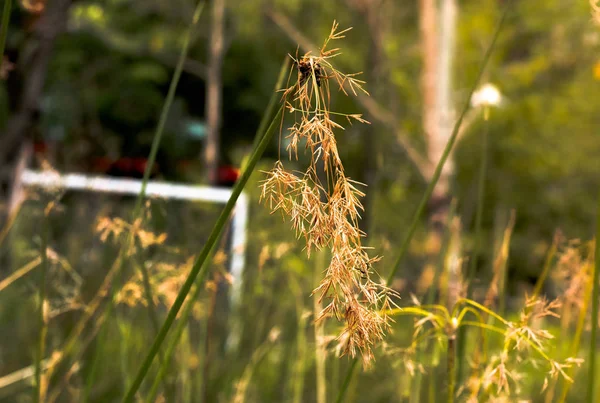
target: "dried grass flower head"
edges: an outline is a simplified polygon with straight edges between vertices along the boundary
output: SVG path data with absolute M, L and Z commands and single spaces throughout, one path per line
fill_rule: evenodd
M 360 230 L 358 224 L 363 207 L 360 200 L 365 194 L 358 188 L 362 185 L 346 176 L 334 132 L 345 128 L 336 119 L 369 124 L 360 114 L 344 114 L 331 111 L 330 80 L 345 96 L 369 93 L 363 88 L 364 82 L 356 78 L 360 73 L 346 74 L 336 70 L 330 61 L 341 53 L 338 48 L 329 49 L 330 42 L 341 39 L 349 29 L 338 31 L 338 24 L 334 21 L 331 31 L 318 55 L 307 53 L 300 57 L 292 57 L 296 71 L 294 83 L 283 91 L 284 106 L 293 116 L 294 122 L 287 130 L 289 159 L 298 158 L 298 150 L 303 142 L 310 157 L 309 165 L 301 172 L 291 172 L 286 170 L 281 160 L 277 161 L 261 185 L 261 198 L 274 212 L 278 211 L 289 219 L 298 237 L 305 239 L 307 255 L 314 250 L 328 249 L 331 253 L 331 261 L 320 284 L 313 292 L 326 304 L 317 320 L 329 317 L 334 317 L 345 322 L 345 329 L 338 339 L 344 353 L 355 357 L 359 352 L 366 366 L 372 359 L 372 347 L 383 338 L 392 320 L 380 311 L 389 308 L 390 289 L 372 280 L 373 271 L 372 266 L 380 257 L 370 255 L 361 240 L 366 234 Z

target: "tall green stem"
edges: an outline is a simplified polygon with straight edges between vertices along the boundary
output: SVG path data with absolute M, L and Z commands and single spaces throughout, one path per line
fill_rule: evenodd
M 184 308 L 171 338 L 165 352 L 165 358 L 161 364 L 158 374 L 151 388 L 147 402 L 153 402 L 158 392 L 158 387 L 160 382 L 166 374 L 169 366 L 171 357 L 192 311 L 193 302 L 196 301 L 202 289 L 201 285 L 201 281 L 198 281 L 197 288 L 193 291 L 188 303 Z M 265 113 L 262 118 L 255 136 L 254 143 L 256 148 L 267 133 L 265 132 L 270 121 L 272 125 L 276 121 L 273 117 L 278 96 L 276 90 L 282 87 L 284 78 L 290 64 L 290 60 L 287 56 L 283 61 L 274 90 Z M 217 244 L 215 244 L 209 253 L 209 257 L 204 264 L 209 265 L 211 260 L 210 257 L 214 254 Z M 220 238 L 225 227 L 224 226 L 217 238 Z M 247 159 L 242 165 L 244 168 L 248 163 Z M 209 270 L 203 267 L 200 271 Z
M 468 96 L 457 121 L 454 126 L 452 133 L 446 145 L 443 153 L 437 165 L 431 180 L 415 212 L 410 226 L 401 245 L 398 257 L 387 279 L 387 285 L 391 284 L 399 269 L 403 260 L 404 256 L 413 237 L 422 215 L 434 189 L 439 179 L 443 168 L 452 150 L 457 138 L 463 120 L 470 106 L 470 100 L 475 90 L 478 86 L 484 71 L 488 63 L 509 10 L 510 0 L 509 0 L 495 31 L 493 36 L 492 41 L 485 54 L 480 68 L 476 78 L 468 94 Z M 338 394 L 336 402 L 342 402 L 355 370 L 357 366 L 357 359 L 354 359 L 349 369 L 343 385 Z
M 478 179 L 478 193 L 475 225 L 473 249 L 471 255 L 471 257 L 467 279 L 467 298 L 471 299 L 473 291 L 473 283 L 475 278 L 475 274 L 477 266 L 477 258 L 480 250 L 482 222 L 485 197 L 485 183 L 487 174 L 488 156 L 488 150 L 489 124 L 488 117 L 485 116 L 483 133 L 481 139 L 481 160 Z
M 44 305 L 46 297 L 46 276 L 48 268 L 48 257 L 47 253 L 48 241 L 48 217 L 44 216 L 42 225 L 41 248 L 41 264 L 39 278 L 38 324 L 39 328 L 39 337 L 36 355 L 35 366 L 35 395 L 33 401 L 37 403 L 43 400 L 42 397 L 43 392 L 42 383 L 42 362 L 45 352 L 45 346 L 47 330 L 47 319 L 44 312 Z
M 156 337 L 133 382 L 123 400 L 123 402 L 132 402 L 136 393 L 149 370 L 153 360 L 171 327 L 182 305 L 197 277 L 198 277 L 198 283 L 202 284 L 208 272 L 208 265 L 204 265 L 212 247 L 216 244 L 219 234 L 224 227 L 244 187 L 248 181 L 256 165 L 270 142 L 275 131 L 276 124 L 282 113 L 282 109 L 280 109 L 262 139 L 249 161 L 247 166 L 240 178 L 232 190 L 232 194 L 221 213 L 205 245 L 196 260 L 171 309 L 170 309 L 166 319 L 159 333 Z
M 146 164 L 141 190 L 138 196 L 133 212 L 134 219 L 137 219 L 140 212 L 143 200 L 144 199 L 148 181 L 151 174 L 158 150 L 164 131 L 169 112 L 175 96 L 175 94 L 187 55 L 194 29 L 198 22 L 205 5 L 205 0 L 200 0 L 196 7 L 193 16 L 192 23 L 184 38 L 183 45 L 179 57 L 161 113 L 159 120 L 153 139 L 147 165 Z
M 450 403 L 454 403 L 455 396 L 456 374 L 456 339 L 454 335 L 448 337 L 447 360 L 448 391 L 447 402 Z
M 137 197 L 132 214 L 132 222 L 136 223 L 141 213 L 141 209 L 150 175 L 154 164 L 170 108 L 173 102 L 179 79 L 181 75 L 191 41 L 193 30 L 197 24 L 205 3 L 201 0 L 196 7 L 191 25 L 184 39 L 183 45 L 171 82 L 169 89 L 154 136 L 140 191 Z M 109 295 L 109 301 L 107 309 L 111 307 L 114 291 L 114 281 L 117 275 L 121 272 L 127 253 L 134 244 L 134 236 L 132 230 L 124 238 L 124 243 L 114 264 L 107 274 L 96 295 L 68 338 L 63 349 L 62 356 L 53 368 L 58 368 L 63 359 L 68 356 L 76 345 L 79 337 L 88 322 L 100 307 L 105 295 Z
M 475 227 L 473 245 L 467 277 L 467 299 L 472 298 L 478 256 L 480 251 L 483 213 L 484 209 L 485 193 L 485 185 L 487 173 L 488 156 L 489 118 L 487 108 L 484 112 L 484 127 L 481 139 L 481 158 L 478 180 L 478 193 L 476 211 Z M 457 359 L 457 367 L 456 372 L 458 377 L 457 381 L 460 382 L 464 374 L 466 357 L 465 352 L 466 340 L 468 331 L 466 327 L 461 327 L 458 332 Z

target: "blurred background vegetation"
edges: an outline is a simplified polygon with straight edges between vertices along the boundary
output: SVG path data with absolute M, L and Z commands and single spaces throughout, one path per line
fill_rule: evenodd
M 335 134 L 348 176 L 367 185 L 362 229 L 368 233 L 365 243 L 383 257 L 375 269 L 386 278 L 435 165 L 476 76 L 506 2 L 511 7 L 481 83 L 491 83 L 501 93 L 501 104 L 488 108 L 489 119 L 484 119 L 484 107 L 476 105 L 467 113 L 456 145 L 393 285 L 403 298 L 400 305 L 411 304 L 411 293 L 420 301 L 430 289 L 439 290 L 433 274 L 448 231 L 459 234 L 464 265 L 476 260 L 475 299 L 483 296 L 492 276 L 506 227 L 514 213 L 515 221 L 506 262 L 506 304 L 514 316 L 533 289 L 548 259 L 553 267 L 573 244 L 565 240 L 593 239 L 597 191 L 600 187 L 600 28 L 593 24 L 588 1 L 422 0 L 210 0 L 191 36 L 191 44 L 152 173 L 152 179 L 232 187 L 272 94 L 283 57 L 318 49 L 335 19 L 348 31 L 335 65 L 347 72 L 362 72 L 370 97 L 334 97 L 333 110 L 362 114 L 372 124 L 351 126 Z M 71 192 L 29 194 L 13 222 L 10 218 L 11 194 L 22 147 L 33 144 L 32 164 L 70 172 L 142 178 L 161 111 L 196 4 L 190 0 L 5 0 L 11 9 L 0 81 L 0 172 L 1 192 L 0 281 L 40 258 L 40 251 L 49 248 L 46 356 L 59 352 L 117 256 L 118 217 L 128 221 L 134 198 Z M 285 135 L 273 141 L 245 190 L 252 201 L 243 279 L 230 279 L 227 274 L 227 236 L 214 259 L 209 285 L 201 292 L 156 401 L 207 402 L 334 401 L 349 364 L 347 357 L 337 358 L 333 346 L 341 325 L 333 321 L 314 328 L 315 301 L 310 295 L 327 264 L 326 251 L 308 258 L 289 225 L 258 204 L 260 171 L 270 168 L 279 155 L 287 156 Z M 120 401 L 186 275 L 191 260 L 204 245 L 221 206 L 155 199 L 144 208 L 146 231 L 155 235 L 133 248 L 107 326 L 87 327 L 67 364 L 49 379 L 47 400 L 104 402 Z M 38 341 L 37 277 L 34 270 L 0 291 L 0 377 L 18 372 L 33 363 Z M 413 319 L 399 318 L 372 368 L 355 376 L 346 399 L 361 402 L 420 401 L 414 394 L 414 369 L 400 350 L 410 344 Z M 504 401 L 559 401 L 540 392 L 545 375 L 535 368 L 523 368 L 527 378 Z M 30 402 L 34 383 L 32 373 L 0 385 L 0 402 Z M 474 239 L 483 131 L 488 132 L 488 161 L 480 238 Z M 422 402 L 444 368 L 434 350 L 431 368 L 426 368 Z M 146 266 L 155 298 L 149 317 L 143 279 L 137 277 L 136 265 Z M 549 298 L 560 297 L 565 285 L 549 276 L 542 289 Z M 231 307 L 226 296 L 230 281 L 242 283 L 240 299 Z M 558 320 L 547 325 L 568 339 L 569 324 Z M 568 401 L 582 401 L 585 388 L 571 388 Z M 558 238 L 559 258 L 548 254 Z M 575 382 L 592 382 L 580 371 Z M 117 233 L 108 237 L 102 219 Z M 456 224 L 447 229 L 448 215 L 453 215 Z M 146 400 L 151 382 L 139 394 Z M 304 159 L 289 165 L 303 169 Z M 477 241 L 481 245 L 476 256 L 471 253 Z M 51 199 L 59 206 L 47 211 Z

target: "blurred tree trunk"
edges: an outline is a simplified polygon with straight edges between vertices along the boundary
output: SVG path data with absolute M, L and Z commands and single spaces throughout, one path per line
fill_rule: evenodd
M 14 165 L 20 149 L 25 140 L 29 138 L 31 130 L 36 124 L 39 116 L 40 106 L 48 68 L 52 56 L 55 43 L 58 36 L 65 31 L 68 18 L 68 11 L 73 0 L 54 0 L 47 3 L 44 11 L 33 27 L 32 37 L 28 42 L 35 47 L 28 54 L 22 53 L 17 65 L 18 73 L 24 79 L 19 94 L 9 94 L 19 100 L 9 120 L 5 131 L 0 134 L 0 190 L 0 199 L 5 200 L 9 197 L 8 192 L 13 177 Z
M 442 156 L 445 147 L 451 135 L 454 122 L 454 116 L 452 98 L 452 85 L 454 45 L 454 38 L 456 27 L 456 18 L 457 12 L 456 0 L 443 0 L 440 12 L 440 24 L 439 45 L 437 59 L 438 69 L 436 73 L 437 79 L 435 83 L 436 90 L 434 116 L 437 121 L 435 131 L 428 134 L 428 157 L 434 167 Z M 450 181 L 454 171 L 454 163 L 450 157 L 443 168 L 442 173 L 431 199 L 432 211 L 434 215 L 440 214 L 443 223 L 447 214 L 450 202 Z
M 218 167 L 220 154 L 219 145 L 222 120 L 222 66 L 224 51 L 224 34 L 225 0 L 213 0 L 211 14 L 211 29 L 207 72 L 206 99 L 206 107 L 205 112 L 207 123 L 207 135 L 204 156 L 204 162 L 210 184 L 215 184 L 217 180 Z
M 423 66 L 421 79 L 423 106 L 423 125 L 427 142 L 427 157 L 430 163 L 426 177 L 432 178 L 436 166 L 441 158 L 452 131 L 454 120 L 452 97 L 452 77 L 453 73 L 454 37 L 457 13 L 455 0 L 441 0 L 441 8 L 437 11 L 436 0 L 420 0 L 420 25 Z M 450 187 L 454 169 L 452 158 L 448 158 L 444 166 L 441 175 L 428 204 L 428 220 L 430 231 L 427 245 L 428 263 L 425 270 L 432 271 L 439 260 L 439 254 L 441 250 L 444 228 L 449 212 L 451 200 Z M 430 273 L 425 273 L 426 277 L 433 278 Z M 455 285 L 455 278 L 450 281 Z

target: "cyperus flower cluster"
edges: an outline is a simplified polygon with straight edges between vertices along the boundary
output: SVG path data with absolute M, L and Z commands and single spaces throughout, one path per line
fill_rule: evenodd
M 273 212 L 279 211 L 290 220 L 297 235 L 305 239 L 308 256 L 314 249 L 331 251 L 331 260 L 319 285 L 313 292 L 325 305 L 318 318 L 334 317 L 345 322 L 345 328 L 339 339 L 344 351 L 354 357 L 360 351 L 364 364 L 371 362 L 373 345 L 382 339 L 391 319 L 381 312 L 387 308 L 390 294 L 389 289 L 371 280 L 373 274 L 372 265 L 380 258 L 376 256 L 370 256 L 361 241 L 366 234 L 360 230 L 358 224 L 363 207 L 359 199 L 365 194 L 357 188 L 360 184 L 346 176 L 334 133 L 344 127 L 333 119 L 340 116 L 351 122 L 369 123 L 359 114 L 343 114 L 330 111 L 330 80 L 335 80 L 335 85 L 346 95 L 369 94 L 363 88 L 364 81 L 354 78 L 361 73 L 349 74 L 341 73 L 332 66 L 330 60 L 340 54 L 338 49 L 327 49 L 330 41 L 343 38 L 348 29 L 338 32 L 338 24 L 334 22 L 331 32 L 317 56 L 313 56 L 310 52 L 301 57 L 293 58 L 297 73 L 295 83 L 286 89 L 283 96 L 285 108 L 296 118 L 287 133 L 288 144 L 287 149 L 290 159 L 298 157 L 298 150 L 302 143 L 310 156 L 308 167 L 302 172 L 291 172 L 285 169 L 282 161 L 277 161 L 262 184 L 262 200 L 268 203 Z

